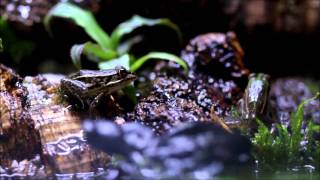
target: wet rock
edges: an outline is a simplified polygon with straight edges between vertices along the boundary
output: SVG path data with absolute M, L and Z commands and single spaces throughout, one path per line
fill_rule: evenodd
M 211 107 L 216 114 L 216 115 L 223 116 L 230 116 L 231 106 L 235 104 L 241 95 L 240 90 L 233 81 L 225 81 L 221 79 L 217 79 L 204 75 L 198 74 L 196 79 L 161 76 L 154 81 L 150 95 L 140 100 L 137 105 L 133 114 L 129 115 L 130 119 L 133 119 L 153 128 L 159 135 L 169 130 L 172 126 L 176 126 L 185 122 L 211 121 L 210 117 Z
M 180 98 L 171 97 L 163 101 L 155 96 L 151 95 L 138 104 L 135 110 L 135 117 L 137 121 L 142 123 L 153 128 L 153 130 L 159 134 L 161 134 L 169 130 L 171 127 L 179 125 L 186 122 L 210 121 L 210 118 L 204 113 L 203 109 L 194 102 L 193 101 Z
M 239 87 L 234 81 L 230 80 L 224 80 L 220 78 L 215 78 L 201 74 L 199 74 L 195 77 L 188 79 L 188 83 L 191 84 L 192 92 L 192 97 L 200 107 L 204 108 L 205 112 L 210 112 L 211 107 L 217 115 L 222 116 L 230 116 L 231 106 L 236 104 L 241 97 L 242 93 Z
M 202 108 L 196 104 L 196 102 L 189 98 L 192 90 L 186 82 L 176 78 L 170 77 L 161 77 L 156 79 L 153 86 L 153 89 L 148 97 L 141 99 L 137 105 L 133 114 L 129 115 L 130 118 L 135 120 L 152 128 L 157 134 L 161 134 L 167 131 L 172 127 L 187 122 L 206 121 L 210 121 L 209 114 L 206 114 Z
M 244 65 L 242 60 L 244 53 L 236 37 L 235 33 L 229 32 L 225 34 L 221 33 L 211 33 L 200 35 L 191 40 L 184 50 L 182 51 L 181 56 L 187 63 L 190 69 L 191 69 L 190 73 L 195 74 L 198 72 L 202 72 L 213 76 L 214 77 L 220 77 L 226 79 L 234 79 L 246 82 L 247 76 L 249 75 L 249 71 Z
M 48 1 L 42 0 L 27 0 L 15 1 L 1 0 L 0 5 L 0 15 L 4 17 L 5 17 L 11 21 L 21 23 L 21 25 L 27 26 L 31 26 L 35 24 L 36 23 L 40 23 L 51 8 L 56 4 L 60 2 L 66 2 L 62 0 L 52 0 Z M 80 6 L 84 7 L 93 11 L 97 11 L 99 7 L 98 1 L 96 0 L 91 1 L 85 0 L 71 0 L 70 2 L 74 3 Z
M 295 78 L 281 78 L 283 79 L 278 79 L 271 85 L 270 96 L 270 102 L 273 108 L 276 113 L 276 118 L 280 123 L 284 125 L 289 126 L 290 122 L 290 116 L 292 112 L 295 112 L 298 106 L 302 101 L 310 98 L 314 96 L 309 89 L 307 85 L 303 79 Z M 319 114 L 320 110 L 320 103 L 319 98 L 305 105 L 305 120 L 309 119 L 313 119 L 315 123 L 320 124 Z

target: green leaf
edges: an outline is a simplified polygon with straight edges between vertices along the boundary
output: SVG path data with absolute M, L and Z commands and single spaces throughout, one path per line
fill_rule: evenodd
M 57 17 L 70 19 L 74 21 L 78 26 L 82 27 L 89 36 L 93 39 L 102 47 L 106 49 L 111 48 L 110 39 L 110 38 L 107 33 L 106 34 L 96 21 L 94 17 L 91 12 L 82 9 L 72 4 L 68 3 L 59 3 L 53 7 L 49 12 L 46 17 L 45 16 L 44 23 L 46 28 L 50 33 L 50 21 L 53 17 Z
M 255 135 L 253 141 L 254 144 L 264 147 L 271 147 L 273 142 L 273 137 L 269 130 L 267 126 L 266 126 L 258 119 L 256 119 L 256 121 L 258 125 L 258 131 Z
M 114 48 L 116 48 L 119 44 L 124 35 L 130 34 L 131 33 L 135 30 L 141 27 L 146 26 L 166 26 L 174 30 L 177 34 L 180 42 L 182 41 L 182 34 L 178 26 L 168 19 L 166 18 L 156 19 L 152 19 L 146 18 L 136 15 L 135 14 L 132 18 L 118 25 L 111 35 L 111 41 Z
M 33 51 L 35 47 L 35 43 L 31 41 L 24 39 L 22 39 L 16 35 L 10 26 L 5 18 L 0 16 L 0 36 L 2 37 L 4 49 L 2 49 L 2 51 L 7 52 L 12 58 L 15 62 L 15 63 L 19 63 L 23 58 L 30 55 Z
M 153 59 L 159 59 L 171 61 L 175 62 L 182 66 L 185 71 L 187 72 L 188 70 L 187 63 L 186 65 L 185 61 L 178 57 L 174 55 L 169 53 L 159 52 L 151 52 L 146 55 L 140 58 L 133 63 L 130 68 L 133 72 L 140 68 L 146 61 Z
M 92 43 L 93 42 L 87 42 L 83 44 L 77 44 L 72 46 L 70 53 L 72 61 L 76 67 L 80 69 L 81 67 L 81 56 L 82 54 L 86 55 L 88 59 L 92 61 L 97 63 L 98 62 L 109 60 L 114 58 L 117 57 L 117 53 L 114 51 L 110 49 L 103 49 L 100 45 Z
M 73 45 L 70 51 L 70 55 L 73 63 L 76 67 L 76 68 L 81 69 L 81 56 L 83 52 L 84 46 L 85 45 L 82 44 L 78 45 Z
M 110 60 L 110 61 L 103 62 L 99 63 L 99 68 L 102 69 L 113 69 L 117 66 L 121 66 L 127 69 L 128 71 L 130 68 L 130 56 L 127 54 L 125 54 L 118 58 Z
M 131 38 L 120 44 L 117 48 L 118 55 L 119 53 L 120 55 L 128 53 L 132 47 L 136 44 L 140 43 L 143 39 L 143 37 L 141 36 L 135 36 Z
M 301 131 L 300 133 L 304 114 L 304 106 L 311 101 L 318 98 L 320 94 L 319 91 L 315 96 L 309 99 L 302 101 L 299 105 L 296 112 L 294 113 L 293 113 L 291 122 L 292 132 L 292 138 L 290 144 L 290 150 L 294 153 L 298 152 L 299 148 L 299 145 L 302 138 Z
M 4 51 L 3 50 L 2 39 L 0 37 L 0 52 Z

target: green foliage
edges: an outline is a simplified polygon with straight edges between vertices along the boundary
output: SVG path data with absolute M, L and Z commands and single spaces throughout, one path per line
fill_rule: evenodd
M 0 51 L 2 51 L 9 54 L 16 63 L 20 62 L 22 58 L 31 54 L 35 47 L 35 45 L 32 41 L 23 40 L 16 36 L 16 35 L 11 29 L 5 18 L 1 17 L 0 18 L 0 35 L 2 38 L 3 44 L 0 45 Z M 5 48 L 2 47 L 4 46 Z
M 45 26 L 50 33 L 50 21 L 53 17 L 57 17 L 70 19 L 74 21 L 78 26 L 82 27 L 89 36 L 94 40 L 103 48 L 111 48 L 110 39 L 110 38 L 107 33 L 106 34 L 96 21 L 94 17 L 90 11 L 87 11 L 80 8 L 72 4 L 68 3 L 59 3 L 53 7 L 45 18 L 44 21 Z
M 296 112 L 291 116 L 291 132 L 292 130 L 290 141 L 289 152 L 289 156 L 292 157 L 298 155 L 299 151 L 300 143 L 303 137 L 303 136 L 301 133 L 301 129 L 304 113 L 304 105 L 317 98 L 318 98 L 319 94 L 318 92 L 317 95 L 314 97 L 307 100 L 301 102 L 298 107 Z
M 316 126 L 312 123 L 308 126 L 309 133 L 306 135 L 309 140 L 306 152 L 304 152 L 305 157 L 301 156 L 301 151 L 300 144 L 304 137 L 304 136 L 301 132 L 301 128 L 303 119 L 304 111 L 304 106 L 311 101 L 319 97 L 320 93 L 316 93 L 318 94 L 314 97 L 301 102 L 298 107 L 296 111 L 291 116 L 291 133 L 289 133 L 286 127 L 282 125 L 278 124 L 276 126 L 277 130 L 277 134 L 272 133 L 261 121 L 257 120 L 258 130 L 254 137 L 252 141 L 255 146 L 254 154 L 255 158 L 267 164 L 281 164 L 300 163 L 304 160 L 311 157 L 319 160 L 320 153 L 319 146 L 319 142 L 316 147 L 318 152 L 314 153 L 313 152 L 315 140 L 312 138 L 313 132 L 320 132 Z
M 0 37 L 0 52 L 4 51 L 3 50 L 2 39 Z
M 131 33 L 135 30 L 141 27 L 146 26 L 166 26 L 174 30 L 177 34 L 180 41 L 182 41 L 182 34 L 178 26 L 172 22 L 168 19 L 165 18 L 161 19 L 150 19 L 146 18 L 136 15 L 135 14 L 132 18 L 118 25 L 112 33 L 111 36 L 111 41 L 114 47 L 117 47 L 124 36 Z
M 311 157 L 314 161 L 316 163 L 315 166 L 320 167 L 320 141 L 314 141 L 314 136 L 316 133 L 320 133 L 320 125 L 315 124 L 313 121 L 310 121 L 308 125 L 308 132 L 307 141 L 310 143 L 308 143 L 306 155 L 309 157 Z
M 100 62 L 104 60 L 116 58 L 117 57 L 117 53 L 114 51 L 110 49 L 104 49 L 100 46 L 91 42 L 85 42 L 87 43 L 73 45 L 70 52 L 71 58 L 75 66 L 79 69 L 81 68 L 81 56 L 82 54 L 86 54 L 89 60 L 93 61 L 94 62 Z
M 160 52 L 151 52 L 146 55 L 138 59 L 132 63 L 130 69 L 133 71 L 135 71 L 141 67 L 146 61 L 154 59 L 160 59 L 165 60 L 172 61 L 177 63 L 183 67 L 186 72 L 188 69 L 187 64 L 180 58 L 174 55 L 168 53 Z
M 311 92 L 311 93 L 315 94 L 320 91 L 320 80 L 318 79 L 319 80 L 306 78 L 304 80 L 305 85 L 306 83 L 308 87 L 308 88 Z
M 130 69 L 130 60 L 133 58 L 128 54 L 124 54 L 126 55 L 123 55 L 118 58 L 113 59 L 113 60 L 102 62 L 99 63 L 99 68 L 102 69 L 111 69 L 117 66 L 122 66 L 127 69 Z
M 163 59 L 176 62 L 182 66 L 187 72 L 187 65 L 183 60 L 176 56 L 171 54 L 160 52 L 152 52 L 136 60 L 130 55 L 128 55 L 129 51 L 133 45 L 141 41 L 143 39 L 139 36 L 134 37 L 122 43 L 121 42 L 122 38 L 141 27 L 150 26 L 166 26 L 172 29 L 177 33 L 179 40 L 183 38 L 180 30 L 177 25 L 172 22 L 168 19 L 150 19 L 135 15 L 130 19 L 118 25 L 111 34 L 110 36 L 99 26 L 91 12 L 82 9 L 69 3 L 59 3 L 53 7 L 45 18 L 44 23 L 48 30 L 50 29 L 49 23 L 52 18 L 55 17 L 65 18 L 73 20 L 78 26 L 82 27 L 85 31 L 97 44 L 90 42 L 78 45 L 74 45 L 71 49 L 71 57 L 73 62 L 77 68 L 81 68 L 81 56 L 82 54 L 86 55 L 89 60 L 99 63 L 100 69 L 112 68 L 116 65 L 121 65 L 134 71 L 135 71 L 141 67 L 143 63 L 150 59 Z

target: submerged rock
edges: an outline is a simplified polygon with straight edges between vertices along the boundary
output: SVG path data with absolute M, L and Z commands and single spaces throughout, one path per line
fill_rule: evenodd
M 230 134 L 211 123 L 186 123 L 182 126 L 178 128 L 173 128 L 169 134 L 162 136 L 156 136 L 148 127 L 135 123 L 130 123 L 120 126 L 108 121 L 92 121 L 90 120 L 83 123 L 88 137 L 88 142 L 110 154 L 121 156 L 116 166 L 118 169 L 118 175 L 121 172 L 131 177 L 144 178 L 172 178 L 178 176 L 192 178 L 200 178 L 196 176 L 200 174 L 202 178 L 208 178 L 218 174 L 230 165 L 235 165 L 244 164 L 248 162 L 250 158 L 250 151 L 251 145 L 248 139 L 236 133 Z

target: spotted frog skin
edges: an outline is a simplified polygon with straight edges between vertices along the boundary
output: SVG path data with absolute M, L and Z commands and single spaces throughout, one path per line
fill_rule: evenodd
M 269 75 L 261 73 L 255 74 L 254 73 L 249 75 L 249 81 L 244 94 L 243 98 L 239 100 L 238 105 L 238 111 L 241 118 L 241 119 L 246 120 L 250 122 L 255 121 L 256 118 L 260 118 L 266 114 L 267 108 L 267 103 L 269 87 L 269 79 L 270 79 Z
M 70 97 L 77 98 L 81 103 L 83 109 L 85 104 L 90 106 L 90 108 L 94 107 L 103 96 L 109 94 L 118 90 L 126 86 L 136 79 L 136 77 L 134 74 L 122 67 L 116 67 L 115 69 L 103 70 L 82 70 L 67 77 L 61 80 L 61 89 L 64 94 Z

